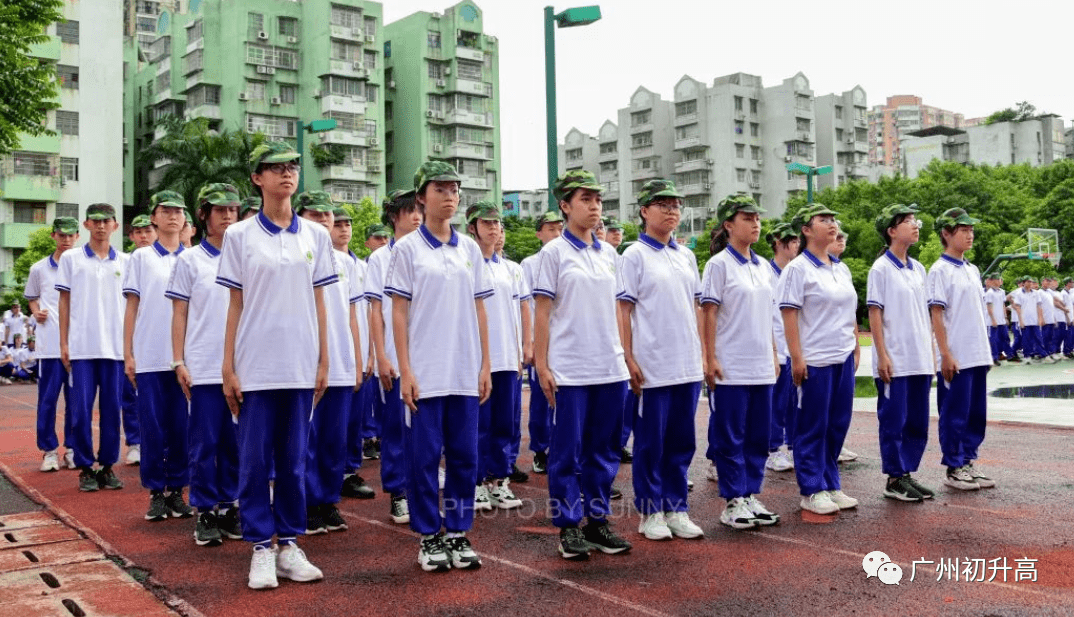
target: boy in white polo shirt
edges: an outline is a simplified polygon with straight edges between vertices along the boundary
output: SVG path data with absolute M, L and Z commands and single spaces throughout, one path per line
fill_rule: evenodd
M 123 485 L 111 470 L 119 456 L 120 396 L 123 374 L 123 317 L 125 305 L 122 293 L 122 282 L 128 256 L 111 248 L 108 240 L 117 227 L 114 207 L 104 202 L 88 206 L 83 226 L 90 232 L 90 241 L 81 247 L 69 249 L 61 256 L 55 286 L 59 293 L 59 335 L 60 357 L 70 374 L 71 389 L 71 433 L 75 465 L 80 469 L 79 490 L 88 492 L 100 489 L 120 489 Z M 99 447 L 95 460 L 102 466 L 98 472 L 93 471 L 93 403 L 99 392 Z
M 140 436 L 137 400 L 137 393 L 135 388 L 128 379 L 124 379 L 122 386 L 122 426 L 128 449 L 126 464 L 131 465 L 140 464 Z M 129 240 L 134 243 L 134 250 L 150 246 L 157 240 L 157 233 L 148 214 L 139 214 L 133 218 L 128 236 Z
M 58 310 L 59 292 L 55 286 L 59 273 L 59 261 L 63 253 L 72 248 L 79 236 L 77 219 L 59 216 L 53 223 L 51 236 L 56 246 L 52 254 L 31 266 L 25 287 L 24 295 L 27 299 L 30 312 L 37 324 L 36 333 L 36 349 L 38 362 L 37 447 L 44 453 L 40 471 L 57 471 L 60 467 L 57 449 L 59 445 L 55 429 L 58 399 L 62 387 L 65 402 L 64 425 L 64 445 L 69 467 L 74 468 L 70 434 L 71 412 L 71 399 L 67 371 L 60 359 Z
M 1024 355 L 1023 342 L 1023 335 L 1019 316 L 1020 310 L 1015 297 L 1022 295 L 1022 285 L 1025 279 L 1024 275 L 1013 280 L 1015 285 L 1012 291 L 1006 294 L 1010 318 L 1012 338 L 1013 338 L 1012 347 L 1014 354 L 1012 361 L 1017 363 L 1021 361 Z
M 986 321 L 989 326 L 989 334 L 994 364 L 998 365 L 1001 360 L 1010 360 L 1014 354 L 1010 341 L 1006 320 L 1005 302 L 1006 294 L 1002 288 L 1002 277 L 998 274 L 992 274 L 985 278 L 986 288 L 984 295 L 984 300 L 986 308 Z
M 124 333 L 125 372 L 128 380 L 136 387 L 140 437 L 147 447 L 142 454 L 140 473 L 142 485 L 150 491 L 149 507 L 145 515 L 147 521 L 160 521 L 169 517 L 188 518 L 194 513 L 183 497 L 182 491 L 189 481 L 189 463 L 187 434 L 189 412 L 186 398 L 175 376 L 171 345 L 172 303 L 165 295 L 168 282 L 183 247 L 179 235 L 185 223 L 184 213 L 186 209 L 182 196 L 175 192 L 166 190 L 153 194 L 148 209 L 159 239 L 150 246 L 138 249 L 132 254 L 125 273 L 123 291 L 127 299 Z
M 777 303 L 773 301 L 773 332 L 776 343 L 776 351 L 780 365 L 780 370 L 773 390 L 772 419 L 766 468 L 778 472 L 793 470 L 793 441 L 795 416 L 794 412 L 796 395 L 792 380 L 789 353 L 787 348 L 781 311 Z M 774 290 L 784 268 L 798 255 L 799 239 L 797 234 L 788 223 L 781 223 L 774 226 L 766 238 L 775 255 L 769 262 L 772 272 Z M 716 480 L 715 467 L 712 466 L 710 476 Z
M 1040 301 L 1041 299 L 1035 288 L 1036 282 L 1032 277 L 1026 276 L 1023 280 L 1021 293 L 1012 295 L 1012 300 L 1017 308 L 1022 332 L 1022 341 L 1024 357 L 1027 364 L 1041 363 L 1044 353 L 1041 332 L 1041 325 L 1044 319 Z
M 942 464 L 947 467 L 945 482 L 947 486 L 961 490 L 971 490 L 994 487 L 996 483 L 972 466 L 985 435 L 987 402 L 986 379 L 992 364 L 981 296 L 981 281 L 979 269 L 964 259 L 964 253 L 972 248 L 974 237 L 973 226 L 979 221 L 960 208 L 951 208 L 936 219 L 935 226 L 945 250 L 928 272 L 928 300 L 936 346 L 936 365 L 938 369 L 937 405 L 939 414 L 939 440 L 942 452 Z
M 1074 278 L 1066 277 L 1060 282 L 1063 287 L 1062 296 L 1065 306 L 1064 315 L 1066 322 L 1066 327 L 1063 345 L 1063 353 L 1068 358 L 1074 359 Z

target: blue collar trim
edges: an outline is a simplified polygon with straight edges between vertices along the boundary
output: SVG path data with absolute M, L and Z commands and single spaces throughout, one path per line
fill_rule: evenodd
M 55 261 L 52 255 L 49 255 L 48 260 L 49 266 L 52 268 L 58 268 L 58 262 Z
M 84 245 L 84 252 L 86 256 L 92 258 L 96 258 L 96 254 L 94 252 L 91 248 L 89 243 Z M 110 245 L 109 249 L 108 258 L 110 260 L 116 260 L 117 254 L 114 249 Z
M 561 237 L 568 241 L 573 247 L 579 250 L 583 250 L 587 248 L 586 243 L 570 232 L 569 229 L 564 228 L 563 232 Z M 600 251 L 602 247 L 600 242 L 593 232 L 592 238 L 593 242 L 592 246 L 595 250 Z
M 204 239 L 198 244 L 202 249 L 212 257 L 217 257 L 220 255 L 220 251 L 205 239 Z
M 748 259 L 737 251 L 732 246 L 728 245 L 725 250 L 740 263 L 744 265 L 749 261 L 755 265 L 759 264 L 759 259 L 756 253 L 750 248 L 750 258 Z
M 958 260 L 954 258 L 949 256 L 945 253 L 940 255 L 940 258 L 958 267 L 962 267 L 966 262 L 963 260 Z
M 347 252 L 354 262 L 358 262 L 360 260 L 359 259 L 353 251 L 348 248 Z
M 264 213 L 264 210 L 258 211 L 257 220 L 262 229 L 271 235 L 276 235 L 285 229 L 274 224 Z M 298 233 L 300 224 L 299 221 L 300 216 L 292 212 L 292 220 L 290 225 L 286 229 L 289 233 Z
M 429 246 L 434 249 L 440 248 L 444 243 L 434 236 L 423 223 L 418 229 L 419 232 Z M 451 236 L 447 244 L 453 247 L 458 246 L 459 240 L 457 232 L 451 227 Z
M 680 246 L 675 242 L 674 238 L 670 238 L 667 246 L 645 233 L 641 233 L 639 236 L 638 241 L 643 243 L 652 248 L 657 250 L 661 250 L 667 247 L 677 250 Z
M 498 254 L 494 252 L 490 259 L 485 259 L 486 263 L 490 262 L 495 263 L 500 263 L 500 259 L 498 256 Z
M 782 270 L 777 264 L 774 259 L 773 259 L 769 261 L 770 264 L 777 276 L 781 275 L 782 271 Z
M 913 270 L 911 258 L 908 256 L 905 264 L 896 256 L 889 250 L 885 250 L 885 255 L 897 268 L 901 269 L 905 268 L 909 270 Z
M 160 244 L 159 239 L 152 244 L 153 249 L 162 257 L 164 257 L 173 254 Z M 173 253 L 177 255 L 183 251 L 185 248 L 181 242 L 175 252 Z

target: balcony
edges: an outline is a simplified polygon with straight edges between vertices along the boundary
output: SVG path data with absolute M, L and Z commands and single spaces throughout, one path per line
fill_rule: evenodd
M 701 140 L 700 136 L 692 136 L 680 139 L 676 139 L 674 143 L 674 149 L 684 149 L 694 147 L 701 145 Z
M 326 116 L 333 112 L 349 113 L 360 115 L 364 114 L 366 109 L 366 101 L 365 97 L 358 95 L 347 96 L 341 95 L 326 94 L 322 96 L 320 100 L 321 106 L 321 113 Z
M 159 104 L 172 98 L 172 94 L 170 88 L 168 88 L 158 92 L 154 94 L 153 103 L 154 105 Z
M 699 117 L 697 113 L 690 113 L 674 117 L 674 126 L 683 126 L 691 124 L 697 123 Z
M 200 84 L 204 83 L 204 71 L 200 70 L 185 77 L 185 87 L 184 92 L 187 92 Z
M 319 142 L 326 144 L 338 144 L 364 147 L 368 147 L 368 140 L 365 134 L 354 131 L 338 129 L 319 133 Z
M 322 182 L 329 181 L 342 181 L 373 182 L 377 181 L 376 174 L 371 172 L 365 164 L 354 164 L 352 165 L 333 165 L 324 167 L 320 169 L 321 178 Z
M 611 152 L 601 152 L 598 156 L 598 161 L 602 162 L 609 161 L 613 161 L 618 159 L 618 151 L 616 150 Z
M 28 247 L 29 237 L 32 233 L 42 228 L 46 224 L 30 223 L 4 223 L 0 225 L 0 247 L 8 249 L 24 249 Z
M 796 137 L 797 141 L 808 143 L 813 143 L 814 139 L 811 131 L 798 130 L 796 133 Z
M 364 42 L 365 38 L 364 30 L 360 29 L 353 29 L 346 27 L 332 24 L 334 25 L 330 25 L 330 37 L 334 38 L 358 41 Z
M 455 54 L 457 58 L 465 59 L 479 62 L 483 62 L 485 55 L 483 51 L 469 48 L 457 45 Z
M 369 75 L 369 71 L 365 68 L 364 62 L 358 61 L 331 59 L 329 63 L 329 74 L 360 79 L 368 79 Z
M 443 122 L 450 124 L 459 124 L 484 127 L 493 127 L 492 113 L 476 112 L 467 111 L 462 109 L 456 108 L 445 113 L 443 117 Z
M 713 161 L 709 159 L 694 159 L 696 160 L 683 161 L 675 163 L 675 173 L 682 173 L 711 168 Z
M 640 124 L 632 125 L 630 128 L 630 134 L 649 132 L 653 132 L 654 125 L 650 122 L 646 122 Z
M 482 96 L 492 96 L 493 89 L 492 84 L 474 80 L 457 77 L 459 78 L 449 79 L 446 84 L 446 90 L 454 92 L 460 92 L 468 94 L 474 94 Z
M 31 46 L 29 56 L 47 60 L 57 61 L 60 59 L 61 47 L 61 41 L 57 36 L 51 36 L 49 40 L 43 43 Z
M 57 133 L 56 135 L 50 136 L 45 135 L 31 136 L 25 133 L 20 133 L 19 140 L 18 150 L 33 152 L 42 152 L 56 154 L 60 153 L 61 135 Z
M 613 171 L 601 171 L 599 174 L 599 182 L 606 185 L 611 182 L 617 181 L 619 176 L 617 170 Z
M 488 185 L 487 179 L 483 177 L 471 176 L 464 174 L 460 174 L 462 188 L 466 189 L 481 190 L 486 190 L 490 188 Z
M 0 189 L 5 200 L 46 201 L 58 201 L 60 194 L 60 179 L 58 175 L 50 175 L 44 176 L 36 175 L 6 174 L 10 173 L 5 168 L 5 174 L 0 181 Z M 5 162 L 5 167 L 10 164 Z
M 661 174 L 661 165 L 651 165 L 651 167 L 634 169 L 632 175 L 634 180 L 645 180 L 659 177 Z
M 205 103 L 193 108 L 189 108 L 185 110 L 185 117 L 189 119 L 194 118 L 206 118 L 216 120 L 222 119 L 220 107 L 218 104 L 213 104 Z
M 708 195 L 711 191 L 711 184 L 706 182 L 707 183 L 697 183 L 680 186 L 679 189 L 685 196 L 695 195 Z
M 444 158 L 463 158 L 485 160 L 489 160 L 492 158 L 488 153 L 486 144 L 478 144 L 458 142 L 454 142 L 443 146 Z
M 853 145 L 853 150 L 856 152 L 868 153 L 869 149 L 869 144 L 865 141 L 855 141 Z
M 631 146 L 631 157 L 636 159 L 639 158 L 646 158 L 652 156 L 654 152 L 653 144 L 648 144 Z

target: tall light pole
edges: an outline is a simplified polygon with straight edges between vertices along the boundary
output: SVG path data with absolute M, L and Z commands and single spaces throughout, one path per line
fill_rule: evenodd
M 553 188 L 558 175 L 558 158 L 556 102 L 555 43 L 555 26 L 562 28 L 588 25 L 601 19 L 601 13 L 598 5 L 567 9 L 556 15 L 552 6 L 544 7 L 545 47 L 546 91 L 547 159 L 548 201 L 550 210 L 553 205 Z
M 300 120 L 297 123 L 297 150 L 300 156 L 299 161 L 300 167 L 304 154 L 304 133 L 308 132 L 313 133 L 329 131 L 335 129 L 338 122 L 334 119 L 320 119 L 305 123 Z M 301 194 L 304 190 L 304 174 L 300 171 L 298 175 L 299 176 L 296 194 Z
M 787 170 L 793 173 L 801 175 L 806 175 L 807 181 L 807 204 L 813 203 L 813 177 L 817 175 L 823 175 L 831 173 L 833 169 L 831 165 L 816 167 L 809 166 L 801 163 L 791 163 L 786 166 Z

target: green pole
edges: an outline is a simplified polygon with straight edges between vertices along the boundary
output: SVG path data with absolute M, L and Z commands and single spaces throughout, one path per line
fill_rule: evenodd
M 548 200 L 549 209 L 553 210 L 553 188 L 558 175 L 557 129 L 556 106 L 555 42 L 554 35 L 555 18 L 553 6 L 546 6 L 544 10 L 545 51 L 546 93 L 547 160 Z
M 297 150 L 299 154 L 298 162 L 301 168 L 302 162 L 302 158 L 304 153 L 304 139 L 305 125 L 300 119 L 297 123 Z M 296 194 L 301 194 L 304 190 L 304 173 L 300 168 Z
M 813 204 L 813 179 L 815 168 L 811 168 L 806 172 L 807 178 L 807 204 Z

